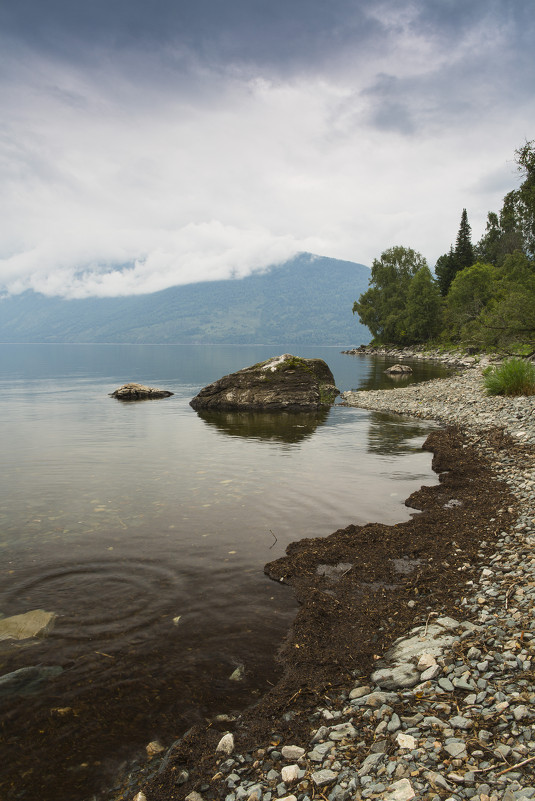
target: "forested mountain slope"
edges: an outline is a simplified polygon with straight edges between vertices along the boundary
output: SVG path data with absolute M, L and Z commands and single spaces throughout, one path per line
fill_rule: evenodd
M 370 270 L 361 264 L 305 254 L 301 254 L 285 264 L 245 278 L 206 282 L 174 287 L 153 294 L 116 298 L 93 298 L 74 300 L 48 297 L 32 292 L 0 299 L 0 342 L 118 342 L 141 343 L 233 343 L 360 344 L 369 342 L 370 334 L 352 313 L 352 300 L 367 288 Z

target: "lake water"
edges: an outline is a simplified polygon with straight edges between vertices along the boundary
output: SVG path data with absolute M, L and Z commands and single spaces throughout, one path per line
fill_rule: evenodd
M 0 728 L 3 742 L 0 769 L 0 798 L 48 801 L 84 801 L 112 782 L 122 761 L 140 757 L 152 739 L 169 745 L 190 726 L 217 714 L 239 711 L 277 680 L 276 652 L 296 612 L 291 590 L 264 577 L 263 564 L 282 555 L 290 540 L 326 535 L 343 526 L 377 520 L 392 524 L 410 517 L 403 500 L 420 485 L 436 483 L 429 454 L 420 450 L 430 424 L 339 406 L 318 414 L 196 414 L 188 403 L 201 387 L 228 373 L 286 351 L 326 359 L 341 390 L 392 384 L 382 373 L 387 363 L 341 354 L 338 349 L 249 346 L 1 345 L 0 350 L 0 427 L 2 448 L 0 514 L 0 615 L 9 616 L 41 608 L 58 615 L 49 636 L 27 647 L 0 647 Z M 107 395 L 128 380 L 172 390 L 173 398 L 125 405 Z M 39 668 L 5 688 L 1 677 L 23 667 Z M 441 370 L 419 365 L 412 380 L 434 377 Z M 245 670 L 242 682 L 229 679 L 240 665 Z

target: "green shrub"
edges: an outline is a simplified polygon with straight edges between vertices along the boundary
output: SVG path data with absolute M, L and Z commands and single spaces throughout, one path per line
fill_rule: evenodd
M 483 379 L 484 385 L 489 395 L 507 395 L 511 396 L 528 395 L 535 395 L 535 367 L 532 363 L 519 358 L 511 358 L 504 362 L 499 366 L 495 368 L 490 367 L 485 370 Z

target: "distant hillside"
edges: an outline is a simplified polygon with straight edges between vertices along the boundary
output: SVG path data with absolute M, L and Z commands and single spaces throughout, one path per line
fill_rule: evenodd
M 302 254 L 283 265 L 271 268 L 268 272 L 243 278 L 193 284 L 170 288 L 153 294 L 118 298 L 93 298 L 78 300 L 51 298 L 32 292 L 0 300 L 0 342 L 78 342 L 280 344 L 358 344 L 370 342 L 370 333 L 352 313 L 352 304 L 367 287 L 370 270 L 361 264 Z

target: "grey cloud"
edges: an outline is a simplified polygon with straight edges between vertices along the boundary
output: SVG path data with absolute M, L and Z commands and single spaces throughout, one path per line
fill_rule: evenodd
M 370 99 L 370 108 L 368 114 L 369 123 L 378 130 L 391 131 L 406 135 L 414 134 L 415 128 L 415 122 L 408 98 L 403 103 L 401 99 L 400 82 L 394 75 L 380 74 L 373 86 L 364 89 L 362 95 Z
M 17 0 L 17 3 L 5 3 L 0 11 L 0 28 L 4 33 L 33 47 L 53 51 L 66 57 L 80 59 L 89 52 L 97 53 L 100 48 L 146 47 L 176 45 L 188 48 L 208 63 L 253 62 L 273 65 L 323 62 L 342 47 L 370 36 L 378 24 L 364 13 L 372 0 L 329 0 L 230 0 L 224 3 L 219 0 L 155 0 L 150 5 L 142 0 L 96 0 L 92 2 L 74 3 L 70 0 Z

